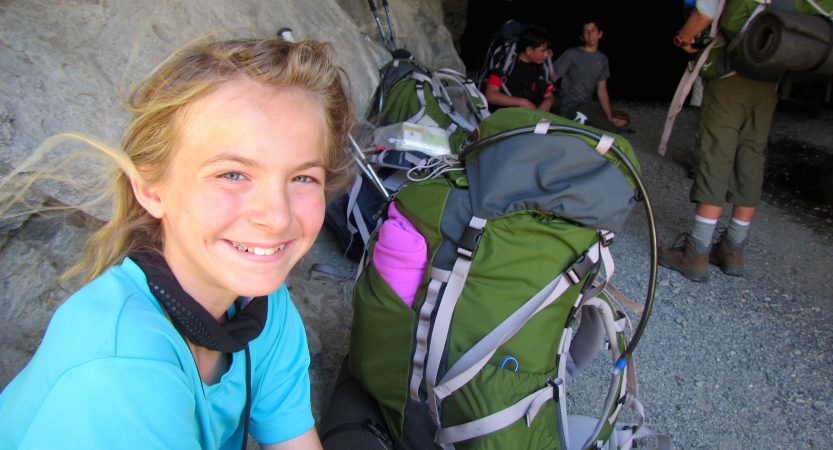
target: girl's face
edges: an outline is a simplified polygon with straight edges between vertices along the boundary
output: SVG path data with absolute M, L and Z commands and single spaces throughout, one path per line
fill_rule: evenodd
M 216 316 L 222 315 L 236 296 L 259 296 L 273 292 L 283 283 L 290 270 L 311 247 L 323 223 L 325 204 L 325 130 L 322 109 L 312 95 L 296 89 L 276 91 L 247 80 L 238 80 L 230 83 L 191 105 L 187 110 L 168 176 L 165 180 L 150 186 L 133 186 L 140 201 L 151 214 L 161 219 L 164 232 L 164 257 L 183 288 Z

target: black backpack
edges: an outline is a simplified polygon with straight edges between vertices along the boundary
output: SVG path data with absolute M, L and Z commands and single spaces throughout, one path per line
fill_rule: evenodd
M 513 69 L 517 58 L 518 51 L 517 46 L 520 35 L 529 28 L 538 28 L 544 30 L 540 26 L 509 20 L 495 34 L 487 52 L 486 59 L 483 65 L 475 76 L 476 85 L 481 92 L 485 92 L 486 85 L 490 74 L 501 73 L 501 90 L 508 95 L 513 95 L 507 88 L 505 83 L 506 79 Z M 545 77 L 549 80 L 554 70 L 554 62 L 550 55 L 544 62 Z

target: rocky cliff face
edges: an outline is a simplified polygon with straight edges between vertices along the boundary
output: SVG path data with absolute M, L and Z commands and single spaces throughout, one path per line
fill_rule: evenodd
M 118 1 L 82 0 L 19 0 L 0 4 L 0 174 L 5 174 L 22 161 L 49 136 L 64 132 L 80 132 L 117 145 L 127 117 L 119 101 L 140 79 L 173 50 L 197 38 L 212 34 L 222 37 L 273 36 L 279 28 L 290 27 L 296 39 L 309 37 L 331 42 L 339 62 L 350 78 L 353 97 L 360 116 L 366 111 L 379 78 L 377 69 L 389 59 L 366 1 L 360 0 L 143 0 Z M 0 390 L 30 359 L 55 308 L 79 286 L 70 284 L 58 285 L 55 278 L 76 259 L 91 228 L 97 222 L 90 215 L 106 218 L 107 212 L 85 211 L 89 214 L 22 217 L 0 223 Z M 431 66 L 464 70 L 445 25 L 442 0 L 389 0 L 398 46 L 412 51 L 419 60 Z M 328 322 L 320 304 L 331 296 L 303 294 L 301 311 L 308 325 L 314 361 L 322 346 L 318 335 Z M 78 206 L 89 194 L 47 186 L 33 200 Z M 348 287 L 335 287 L 339 302 L 348 303 Z M 75 149 L 59 147 L 57 155 L 59 161 Z M 385 13 L 378 1 L 380 17 L 390 40 Z M 298 282 L 296 290 L 313 291 L 318 288 Z M 313 380 L 322 380 L 321 374 L 313 374 Z

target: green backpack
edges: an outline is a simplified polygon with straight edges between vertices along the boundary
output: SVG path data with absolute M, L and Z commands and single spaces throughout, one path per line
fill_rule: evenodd
M 489 115 L 488 104 L 485 98 L 477 89 L 473 81 L 458 72 L 448 69 L 433 70 L 413 60 L 403 59 L 394 59 L 380 69 L 379 103 L 378 108 L 386 124 L 407 122 L 442 128 L 447 132 L 452 151 L 458 151 L 468 134 L 476 128 L 478 123 Z
M 351 373 L 378 402 L 397 449 L 579 449 L 609 443 L 612 448 L 629 448 L 631 440 L 649 432 L 641 423 L 626 430 L 615 421 L 623 404 L 641 412 L 631 364 L 614 374 L 599 419 L 566 414 L 565 384 L 586 368 L 603 345 L 608 345 L 614 360 L 627 360 L 635 344 L 628 345 L 625 333 L 628 318 L 615 307 L 622 295 L 606 282 L 614 271 L 608 247 L 638 199 L 639 167 L 629 142 L 618 136 L 598 136 L 599 131 L 544 112 L 505 107 L 487 118 L 464 146 L 460 158 L 464 171 L 451 171 L 452 176 L 413 182 L 396 195 L 395 205 L 426 240 L 429 266 L 410 308 L 381 277 L 372 260 L 376 238 L 371 238 L 367 253 L 368 262 L 354 286 L 354 308 L 349 365 Z M 650 312 L 650 294 L 639 330 Z M 649 285 L 654 284 L 655 263 Z

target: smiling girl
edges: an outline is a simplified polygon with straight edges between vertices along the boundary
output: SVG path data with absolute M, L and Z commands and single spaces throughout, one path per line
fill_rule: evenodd
M 196 45 L 174 54 L 134 90 L 128 101 L 133 116 L 118 151 L 99 145 L 98 150 L 120 168 L 112 186 L 114 217 L 89 240 L 86 257 L 69 274 L 83 274 L 89 283 L 58 308 L 32 361 L 0 394 L 0 448 L 241 448 L 248 432 L 267 449 L 320 448 L 311 413 L 308 370 L 309 354 L 303 325 L 283 283 L 292 268 L 311 247 L 323 223 L 326 198 L 341 192 L 350 180 L 345 144 L 352 117 L 341 70 L 331 63 L 324 45 L 310 40 L 296 44 L 280 40 L 239 40 Z

